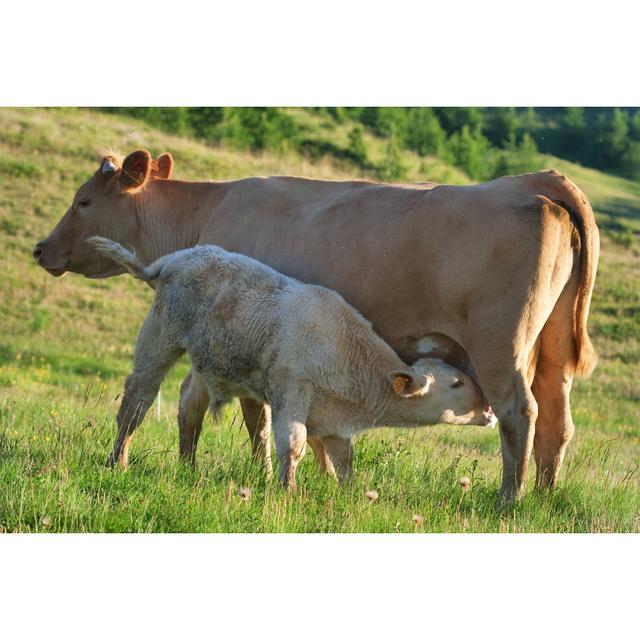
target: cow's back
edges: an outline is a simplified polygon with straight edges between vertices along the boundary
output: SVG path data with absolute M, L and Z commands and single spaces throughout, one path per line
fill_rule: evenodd
M 443 333 L 462 343 L 468 327 L 469 306 L 483 302 L 494 304 L 515 281 L 535 276 L 535 253 L 539 250 L 542 213 L 540 203 L 525 179 L 511 178 L 480 185 L 462 186 L 436 185 L 389 185 L 362 181 L 340 182 L 281 177 L 246 179 L 229 184 L 227 194 L 220 200 L 200 241 L 212 242 L 257 259 L 290 276 L 334 289 L 372 321 L 378 332 L 397 350 L 405 353 L 407 342 L 431 332 Z

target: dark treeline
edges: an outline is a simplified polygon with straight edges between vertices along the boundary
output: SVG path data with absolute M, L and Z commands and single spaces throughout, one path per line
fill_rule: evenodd
M 351 130 L 347 149 L 318 140 L 290 114 L 279 108 L 203 107 L 162 108 L 158 107 L 107 108 L 112 112 L 127 113 L 171 132 L 194 136 L 210 143 L 224 142 L 235 147 L 256 150 L 267 149 L 279 151 L 294 149 L 312 156 L 331 154 L 373 171 L 382 179 L 401 180 L 405 172 L 398 151 L 404 147 L 422 156 L 432 155 L 461 168 L 472 178 L 482 180 L 509 173 L 518 173 L 541 168 L 538 152 L 552 154 L 588 166 L 640 180 L 640 110 L 635 108 L 579 108 L 377 107 L 323 107 L 310 110 L 328 115 L 338 124 L 352 122 L 358 125 Z M 363 130 L 387 139 L 386 159 L 377 165 L 368 160 Z

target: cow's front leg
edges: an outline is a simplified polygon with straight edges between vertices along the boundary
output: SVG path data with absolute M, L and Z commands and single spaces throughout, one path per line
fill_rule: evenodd
M 164 341 L 159 321 L 152 309 L 147 317 L 137 339 L 133 371 L 126 381 L 124 395 L 117 415 L 118 433 L 108 463 L 109 467 L 119 463 L 122 467 L 127 467 L 129 446 L 133 431 L 139 426 L 158 393 L 159 387 L 167 372 L 184 351 Z
M 200 376 L 192 369 L 181 385 L 178 419 L 179 429 L 179 445 L 180 459 L 189 463 L 194 466 L 197 445 L 207 408 L 209 404 L 209 395 L 206 387 Z
M 258 402 L 250 398 L 241 398 L 240 402 L 246 427 L 249 433 L 252 447 L 252 453 L 254 458 L 262 461 L 268 478 L 272 478 L 271 446 L 270 442 L 271 426 L 271 408 L 266 404 Z
M 506 365 L 500 372 L 495 371 L 492 377 L 480 368 L 480 378 L 484 392 L 499 420 L 503 467 L 502 482 L 500 492 L 500 501 L 502 505 L 509 504 L 522 495 L 529 459 L 532 451 L 538 407 L 531 390 L 525 370 L 516 370 L 513 374 L 508 374 L 509 369 Z

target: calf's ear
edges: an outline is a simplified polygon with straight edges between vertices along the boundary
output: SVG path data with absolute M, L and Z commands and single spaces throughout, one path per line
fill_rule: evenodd
M 173 172 L 174 162 L 170 153 L 164 153 L 152 162 L 151 177 L 157 179 L 170 179 Z
M 394 371 L 388 374 L 388 378 L 394 393 L 400 397 L 409 397 L 426 395 L 434 381 L 432 374 L 420 375 L 407 371 Z
M 120 180 L 122 187 L 126 190 L 135 189 L 144 185 L 150 175 L 152 164 L 152 158 L 148 151 L 144 150 L 137 150 L 128 155 L 123 162 Z

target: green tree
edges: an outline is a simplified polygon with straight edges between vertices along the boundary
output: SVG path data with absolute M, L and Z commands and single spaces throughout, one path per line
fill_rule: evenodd
M 337 122 L 341 123 L 347 120 L 347 112 L 345 107 L 327 107 L 327 111 Z
M 225 141 L 238 148 L 250 148 L 256 150 L 267 148 L 278 150 L 283 150 L 289 147 L 296 147 L 298 131 L 295 121 L 289 116 L 278 109 L 273 107 L 255 108 L 230 107 L 225 109 L 222 121 L 215 131 L 216 138 Z
M 640 142 L 634 140 L 629 142 L 629 144 L 625 152 L 622 160 L 623 172 L 626 176 L 634 180 L 640 180 Z
M 619 169 L 623 163 L 623 158 L 629 142 L 629 120 L 627 112 L 616 108 L 611 113 L 605 112 L 599 114 L 596 123 L 595 147 L 593 156 L 596 166 L 607 169 Z
M 500 108 L 495 110 L 493 125 L 490 132 L 487 133 L 492 141 L 499 146 L 506 147 L 516 139 L 519 123 L 518 115 L 514 107 Z
M 520 126 L 523 133 L 528 133 L 531 135 L 533 135 L 539 125 L 538 118 L 535 108 L 531 107 L 527 107 L 524 111 L 520 116 Z
M 192 107 L 187 109 L 188 122 L 195 135 L 206 140 L 210 140 L 215 138 L 215 132 L 216 128 L 224 118 L 224 108 L 220 107 Z
M 581 107 L 569 107 L 564 110 L 561 122 L 560 147 L 560 153 L 571 158 L 579 158 L 584 155 L 588 141 L 588 134 L 587 123 L 585 115 L 585 109 Z
M 432 108 L 414 108 L 409 111 L 407 124 L 409 132 L 407 143 L 408 147 L 416 151 L 419 155 L 423 156 L 431 154 L 436 155 L 440 155 L 444 152 L 446 145 L 446 135 L 441 126 L 439 121 Z
M 484 118 L 483 109 L 478 107 L 443 107 L 434 109 L 443 128 L 449 133 L 460 131 L 466 125 L 472 131 L 481 133 L 484 125 Z
M 381 180 L 391 182 L 400 181 L 405 178 L 407 169 L 401 159 L 400 150 L 396 136 L 393 132 L 387 145 L 384 162 L 378 168 L 377 172 L 378 176 Z
M 538 148 L 533 138 L 529 133 L 525 133 L 520 143 L 515 145 L 515 136 L 513 139 L 513 146 L 501 153 L 494 168 L 492 177 L 499 177 L 503 175 L 515 175 L 539 170 L 541 167 L 541 162 L 538 156 Z
M 402 107 L 380 107 L 377 109 L 376 128 L 377 133 L 384 136 L 393 136 L 402 144 L 406 142 L 408 135 L 408 126 L 407 109 Z
M 449 141 L 449 147 L 453 157 L 454 164 L 465 170 L 469 176 L 475 179 L 483 179 L 487 174 L 489 170 L 487 159 L 487 155 L 490 146 L 488 140 L 477 131 L 472 131 L 469 125 L 464 125 L 460 131 L 453 134 Z
M 367 150 L 363 136 L 362 128 L 356 125 L 349 133 L 348 139 L 349 143 L 349 148 L 355 159 L 359 164 L 364 165 L 367 161 Z
M 636 110 L 631 117 L 629 123 L 630 135 L 631 139 L 636 141 L 640 141 L 640 110 Z

